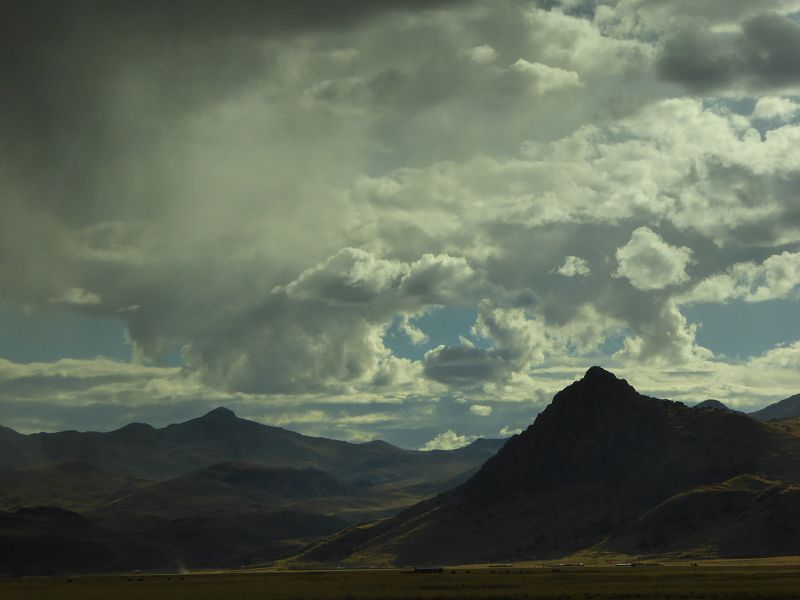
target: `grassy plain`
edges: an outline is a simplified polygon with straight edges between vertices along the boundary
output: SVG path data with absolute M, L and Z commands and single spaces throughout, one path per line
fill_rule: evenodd
M 0 596 L 3 600 L 28 599 L 66 599 L 135 598 L 204 600 L 209 599 L 345 599 L 349 600 L 373 598 L 386 599 L 582 599 L 687 599 L 800 598 L 800 560 L 791 559 L 771 564 L 759 562 L 706 562 L 697 566 L 675 565 L 628 567 L 603 566 L 559 567 L 554 565 L 446 568 L 443 574 L 414 573 L 408 570 L 292 571 L 248 571 L 207 573 L 20 579 L 0 580 Z

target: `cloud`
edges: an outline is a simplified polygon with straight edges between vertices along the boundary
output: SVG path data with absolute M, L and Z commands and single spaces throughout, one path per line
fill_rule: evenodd
M 511 428 L 506 425 L 501 428 L 497 434 L 501 437 L 510 437 L 518 434 L 522 432 L 522 428 Z
M 656 233 L 646 227 L 641 227 L 633 231 L 630 241 L 616 252 L 618 267 L 615 276 L 627 278 L 633 286 L 640 290 L 655 290 L 689 281 L 686 269 L 691 260 L 692 252 L 689 248 L 670 246 Z
M 800 104 L 788 98 L 770 96 L 758 98 L 752 114 L 752 119 L 769 120 L 778 120 L 784 122 L 789 122 L 800 110 Z
M 404 316 L 401 320 L 400 325 L 400 330 L 408 337 L 412 344 L 417 345 L 425 344 L 429 339 L 425 333 L 411 322 L 408 316 Z
M 470 406 L 469 413 L 476 416 L 487 417 L 491 415 L 493 410 L 491 406 L 483 405 L 476 405 L 478 404 Z
M 678 366 L 685 366 L 701 360 L 710 359 L 713 355 L 711 351 L 698 345 L 695 340 L 697 325 L 689 323 L 672 300 L 665 302 L 653 302 L 653 309 L 647 313 L 652 317 L 645 321 L 637 322 L 633 328 L 634 335 L 625 338 L 622 349 L 613 355 L 617 359 L 634 363 L 645 363 Z
M 50 300 L 51 303 L 73 305 L 79 306 L 82 305 L 94 305 L 102 303 L 99 295 L 89 291 L 78 288 L 70 288 L 64 292 L 61 296 Z
M 586 260 L 575 256 L 567 256 L 562 266 L 557 269 L 557 273 L 566 277 L 570 277 L 585 276 L 589 275 L 591 271 Z
M 472 385 L 502 378 L 508 371 L 507 367 L 503 360 L 494 352 L 469 346 L 458 346 L 452 347 L 441 345 L 425 353 L 423 364 L 426 377 L 438 382 L 450 385 Z
M 796 297 L 794 257 L 800 250 L 800 162 L 794 60 L 797 2 L 786 0 L 658 0 L 502 2 L 301 2 L 293 4 L 240 2 L 222 15 L 212 3 L 139 3 L 116 13 L 96 2 L 49 6 L 47 19 L 38 18 L 39 2 L 14 8 L 0 26 L 4 74 L 0 128 L 0 309 L 41 314 L 70 311 L 123 321 L 138 370 L 173 364 L 182 347 L 183 370 L 134 376 L 115 363 L 125 382 L 91 383 L 74 376 L 19 379 L 7 385 L 26 399 L 51 397 L 85 406 L 77 389 L 106 415 L 122 419 L 124 403 L 159 418 L 190 407 L 190 397 L 228 399 L 262 419 L 312 415 L 295 426 L 309 432 L 368 440 L 373 432 L 419 446 L 448 428 L 474 436 L 473 420 L 495 429 L 522 426 L 585 361 L 601 360 L 639 374 L 655 389 L 688 397 L 702 389 L 702 376 L 687 376 L 691 386 L 658 374 L 668 364 L 705 372 L 714 396 L 752 405 L 793 387 L 788 371 L 769 369 L 776 382 L 738 370 L 696 343 L 697 328 L 680 312 L 687 303 Z M 403 358 L 387 334 L 394 325 L 427 352 L 421 359 Z M 477 312 L 472 334 L 441 316 L 450 312 Z M 408 414 L 408 429 L 393 421 L 367 421 L 378 413 Z M 464 406 L 492 406 L 492 415 L 472 420 Z M 402 408 L 358 411 L 352 405 L 391 402 Z M 164 408 L 142 400 L 145 388 Z M 63 423 L 78 418 L 59 409 Z M 416 327 L 421 314 L 434 325 Z
M 518 74 L 525 79 L 528 88 L 533 95 L 542 95 L 563 88 L 580 86 L 581 84 L 578 73 L 539 63 L 533 63 L 521 58 L 509 66 L 509 71 Z
M 483 65 L 489 64 L 495 61 L 498 55 L 496 50 L 488 45 L 480 45 L 469 49 L 465 53 L 468 58 L 476 63 Z
M 800 86 L 800 76 L 794 66 L 800 58 L 800 23 L 788 16 L 766 12 L 751 17 L 742 24 L 741 31 L 715 31 L 700 20 L 688 20 L 676 26 L 665 39 L 657 65 L 658 70 L 664 78 L 686 85 L 689 89 L 701 93 L 722 90 L 784 89 Z
M 286 287 L 286 293 L 291 299 L 318 300 L 340 305 L 378 303 L 392 300 L 399 305 L 407 304 L 413 307 L 420 307 L 433 304 L 448 304 L 471 287 L 477 276 L 464 257 L 424 254 L 416 261 L 410 264 L 378 258 L 366 251 L 354 248 L 345 248 L 319 265 L 305 271 L 294 281 Z
M 469 444 L 474 439 L 464 435 L 460 435 L 451 430 L 448 430 L 437 435 L 419 449 L 422 451 L 439 450 L 452 450 L 460 448 Z
M 749 302 L 758 302 L 782 298 L 792 297 L 800 284 L 800 253 L 783 252 L 769 257 L 761 263 L 749 262 L 737 263 L 728 268 L 725 273 L 713 275 L 702 280 L 685 296 L 683 301 L 689 303 L 697 302 L 724 303 L 737 298 Z
M 755 369 L 786 369 L 797 370 L 800 366 L 800 341 L 796 341 L 790 344 L 779 346 L 769 350 L 760 356 L 755 358 L 750 361 L 748 366 Z
M 463 345 L 452 347 L 442 345 L 425 353 L 423 361 L 425 375 L 434 381 L 456 386 L 480 385 L 489 382 L 498 383 L 528 369 L 534 364 L 543 361 L 548 344 L 542 320 L 530 317 L 522 308 L 501 308 L 486 299 L 478 304 L 478 315 L 472 330 L 474 335 L 491 343 L 491 348 L 482 348 L 471 345 Z

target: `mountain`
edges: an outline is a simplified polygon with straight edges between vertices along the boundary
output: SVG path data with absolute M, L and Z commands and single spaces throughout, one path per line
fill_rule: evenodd
M 798 394 L 772 404 L 760 410 L 750 413 L 750 416 L 758 420 L 763 421 L 779 420 L 800 417 L 800 394 Z
M 459 450 L 425 452 L 404 450 L 380 441 L 357 444 L 312 437 L 238 418 L 232 411 L 220 407 L 199 418 L 161 428 L 135 422 L 108 433 L 70 431 L 24 435 L 0 426 L 0 512 L 0 556 L 0 572 L 31 574 L 94 572 L 112 570 L 197 568 L 260 564 L 298 551 L 310 543 L 357 523 L 382 518 L 466 481 L 506 440 L 478 440 Z
M 7 428 L 0 429 L 0 469 L 26 469 L 67 462 L 77 462 L 95 466 L 115 474 L 144 479 L 163 480 L 224 462 L 238 462 L 274 468 L 317 469 L 343 479 L 377 482 L 419 478 L 434 481 L 454 477 L 478 466 L 494 452 L 499 443 L 491 442 L 473 447 L 471 451 L 423 452 L 401 449 L 384 442 L 353 443 L 309 436 L 239 418 L 227 408 L 218 408 L 201 417 L 162 428 L 154 428 L 147 424 L 133 423 L 109 433 L 71 431 L 23 435 Z
M 671 527 L 697 518 L 691 498 L 702 498 L 705 489 L 748 475 L 786 489 L 786 501 L 793 497 L 800 474 L 800 437 L 795 428 L 760 423 L 742 414 L 716 410 L 696 410 L 679 403 L 641 395 L 625 381 L 598 367 L 590 368 L 583 378 L 556 394 L 552 402 L 524 432 L 511 438 L 472 478 L 454 490 L 415 505 L 396 516 L 341 533 L 308 549 L 298 560 L 368 562 L 375 564 L 445 564 L 563 557 L 581 551 L 643 548 L 641 536 L 654 534 L 647 523 L 662 523 L 656 530 L 668 535 Z M 725 543 L 734 555 L 764 552 L 769 529 L 759 533 L 756 526 L 735 529 L 734 525 L 743 516 L 736 511 L 758 503 L 751 495 L 718 517 L 730 526 Z M 714 536 L 671 541 L 670 551 L 714 553 Z M 788 551 L 800 552 L 800 538 L 785 537 Z M 661 518 L 660 505 L 674 511 L 666 521 Z M 790 517 L 794 510 L 790 505 L 780 515 Z
M 696 404 L 692 408 L 700 410 L 718 410 L 730 412 L 740 412 L 732 409 L 723 403 L 717 400 L 713 399 L 709 399 Z

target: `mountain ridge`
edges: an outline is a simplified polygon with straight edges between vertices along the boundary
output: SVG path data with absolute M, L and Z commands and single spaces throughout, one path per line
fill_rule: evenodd
M 117 473 L 144 479 L 166 479 L 222 462 L 240 462 L 271 467 L 320 469 L 342 478 L 354 480 L 387 481 L 429 472 L 432 480 L 450 478 L 475 466 L 475 461 L 487 458 L 504 442 L 499 439 L 475 446 L 469 451 L 424 452 L 399 448 L 383 441 L 357 443 L 305 435 L 282 428 L 240 418 L 230 409 L 219 407 L 199 417 L 157 428 L 147 424 L 134 422 L 109 432 L 65 432 L 22 434 L 8 428 L 0 428 L 0 469 L 25 469 L 65 462 L 83 462 Z
M 781 420 L 800 417 L 800 393 L 784 399 L 748 414 L 753 418 L 762 421 Z
M 605 542 L 643 514 L 680 493 L 747 474 L 762 476 L 792 487 L 800 477 L 800 438 L 795 432 L 759 422 L 743 414 L 714 410 L 694 410 L 678 402 L 647 397 L 603 368 L 592 367 L 583 378 L 562 389 L 524 432 L 514 436 L 469 480 L 457 488 L 409 508 L 395 517 L 355 530 L 346 531 L 309 549 L 299 560 L 370 562 L 377 564 L 402 564 L 407 561 L 453 564 L 472 562 L 557 558 L 594 548 L 602 549 Z

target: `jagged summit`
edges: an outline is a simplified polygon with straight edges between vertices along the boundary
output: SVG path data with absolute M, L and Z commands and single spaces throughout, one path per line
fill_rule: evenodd
M 627 380 L 619 378 L 613 373 L 599 366 L 592 366 L 586 372 L 583 377 L 577 382 L 584 386 L 601 387 L 607 388 L 612 387 L 627 390 L 636 391 L 628 384 Z M 568 386 L 564 391 L 572 386 Z
M 592 366 L 587 370 L 582 379 L 589 381 L 619 381 L 619 379 L 611 372 L 599 366 Z
M 565 411 L 569 413 L 569 419 L 579 418 L 575 412 L 586 413 L 607 412 L 613 410 L 613 406 L 622 411 L 622 405 L 638 404 L 650 401 L 648 397 L 641 395 L 624 379 L 620 379 L 613 373 L 598 366 L 592 366 L 586 372 L 582 378 L 569 385 L 554 396 L 552 404 L 543 411 L 542 415 L 551 415 Z

